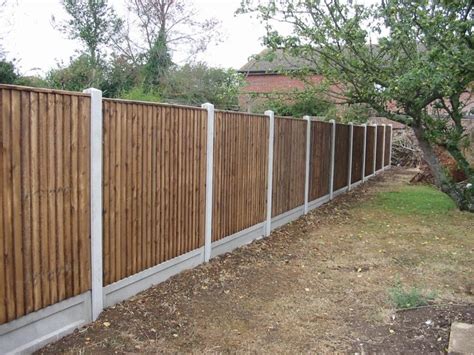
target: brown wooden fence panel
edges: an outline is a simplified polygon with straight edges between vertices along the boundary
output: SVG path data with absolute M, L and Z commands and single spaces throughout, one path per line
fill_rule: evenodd
M 392 127 L 390 126 L 386 126 L 385 139 L 385 151 L 384 162 L 384 166 L 386 166 L 390 165 L 390 159 L 391 139 L 391 133 Z
M 310 173 L 309 190 L 309 202 L 328 194 L 329 192 L 330 165 L 331 151 L 331 134 L 332 124 L 319 121 L 313 121 L 311 124 Z
M 353 126 L 353 136 L 352 159 L 351 184 L 362 180 L 362 176 L 363 172 L 362 172 L 364 156 L 363 148 L 364 144 L 364 127 L 360 126 Z
M 376 171 L 380 170 L 383 166 L 383 137 L 384 139 L 383 129 L 384 129 L 382 125 L 378 125 L 377 128 L 377 140 L 376 161 Z
M 293 209 L 304 204 L 306 153 L 306 136 L 307 122 L 303 120 L 275 117 L 274 146 L 274 152 L 272 202 L 272 216 L 276 216 Z
M 366 147 L 365 171 L 365 176 L 373 175 L 374 171 L 373 161 L 374 157 L 375 133 L 375 127 L 373 126 L 367 126 Z
M 90 177 L 89 163 L 90 159 L 90 97 L 86 95 L 46 90 L 0 86 L 0 324 L 7 322 L 90 289 L 90 211 L 89 207 L 90 193 L 89 183 Z
M 205 181 L 207 115 L 205 110 L 199 109 L 114 100 L 104 100 L 104 181 L 104 284 L 109 284 L 200 247 L 204 244 Z
M 213 231 L 212 240 L 216 241 L 264 221 L 266 212 L 266 200 L 268 145 L 268 117 L 239 113 L 216 111 L 215 118 L 214 163 L 213 212 Z
M 349 159 L 350 132 L 350 128 L 348 125 L 340 124 L 336 124 L 335 146 L 334 173 L 334 191 L 342 188 L 348 185 Z

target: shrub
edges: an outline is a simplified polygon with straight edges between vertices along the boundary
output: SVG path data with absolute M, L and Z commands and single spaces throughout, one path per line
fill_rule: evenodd
M 434 300 L 436 296 L 434 292 L 427 293 L 417 287 L 413 287 L 409 289 L 404 289 L 399 281 L 394 287 L 389 289 L 389 294 L 392 302 L 397 309 L 402 309 L 418 307 L 427 305 Z

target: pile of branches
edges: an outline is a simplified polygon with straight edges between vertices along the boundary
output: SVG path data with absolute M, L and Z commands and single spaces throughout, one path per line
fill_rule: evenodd
M 450 175 L 454 182 L 458 183 L 461 182 L 466 181 L 467 177 L 462 170 L 459 169 L 455 160 L 447 150 L 438 146 L 434 148 L 434 151 L 443 166 L 448 170 Z M 410 182 L 415 183 L 419 182 L 424 183 L 434 184 L 434 178 L 430 168 L 426 162 L 422 161 L 421 165 L 419 166 L 420 172 L 413 177 Z
M 394 130 L 393 134 L 392 157 L 392 165 L 398 166 L 402 166 L 412 168 L 419 167 L 422 162 L 422 152 L 419 147 L 416 137 L 411 129 L 406 129 L 402 130 Z

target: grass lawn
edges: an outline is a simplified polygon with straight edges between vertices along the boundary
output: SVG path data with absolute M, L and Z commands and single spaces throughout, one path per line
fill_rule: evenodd
M 215 259 L 207 264 L 181 274 L 104 312 L 98 321 L 45 348 L 40 352 L 53 353 L 65 351 L 119 353 L 130 351 L 181 352 L 332 352 L 336 351 L 363 352 L 408 352 L 423 353 L 447 350 L 450 323 L 455 319 L 474 323 L 474 215 L 459 212 L 445 195 L 428 186 L 410 186 L 408 182 L 414 171 L 394 169 L 298 220 L 274 232 L 272 236 Z

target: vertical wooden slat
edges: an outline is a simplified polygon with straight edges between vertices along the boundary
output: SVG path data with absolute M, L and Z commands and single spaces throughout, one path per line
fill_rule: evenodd
M 111 237 L 110 228 L 109 208 L 110 202 L 110 179 L 111 175 L 109 172 L 110 148 L 110 139 L 111 119 L 109 113 L 111 104 L 104 102 L 103 119 L 103 183 L 102 187 L 103 191 L 103 254 L 102 252 L 103 260 L 103 279 L 106 284 L 110 283 L 110 235 Z
M 32 196 L 31 183 L 30 138 L 30 93 L 25 91 L 21 93 L 21 160 L 22 164 L 21 175 L 21 198 L 22 202 L 21 206 L 23 233 L 22 237 L 23 249 L 24 276 L 25 298 L 25 314 L 32 312 L 34 308 L 33 289 L 32 245 Z M 0 221 L 0 231 L 2 227 Z
M 138 233 L 137 260 L 137 272 L 144 269 L 144 256 L 145 234 L 146 232 L 143 224 L 144 204 L 144 196 L 143 192 L 144 184 L 144 178 L 146 167 L 143 153 L 144 139 L 144 130 L 143 128 L 145 123 L 144 106 L 139 104 L 137 108 L 138 138 L 137 142 L 138 158 L 137 175 L 138 179 L 137 186 L 137 215 Z
M 146 194 L 145 192 L 146 201 L 145 218 L 147 235 L 146 242 L 146 268 L 153 266 L 152 261 L 152 243 L 151 222 L 152 204 L 151 200 L 153 193 L 151 185 L 152 173 L 152 161 L 151 150 L 153 138 L 152 123 L 152 107 L 147 106 L 146 122 L 145 130 L 146 158 L 147 165 L 146 176 Z
M 15 301 L 15 292 L 14 251 L 13 230 L 12 226 L 13 218 L 12 212 L 13 210 L 12 201 L 13 197 L 12 180 L 12 156 L 11 125 L 11 92 L 8 90 L 2 90 L 2 112 L 3 156 L 3 187 L 4 193 L 2 197 L 3 204 L 2 208 L 3 216 L 3 226 L 4 246 L 3 250 L 5 274 L 5 284 L 6 310 L 6 320 L 14 320 L 16 316 Z
M 118 197 L 116 184 L 117 176 L 116 170 L 117 160 L 116 155 L 118 151 L 116 144 L 117 138 L 117 111 L 115 103 L 110 103 L 110 149 L 109 172 L 110 176 L 109 181 L 109 192 L 110 196 L 109 207 L 109 227 L 110 229 L 109 244 L 110 251 L 109 256 L 110 259 L 109 264 L 109 282 L 111 283 L 116 280 L 116 268 L 115 266 L 117 250 L 117 243 L 118 233 L 115 222 L 116 218 L 116 201 Z
M 40 180 L 40 187 L 39 191 L 40 199 L 40 207 L 41 213 L 40 217 L 41 229 L 40 233 L 41 257 L 42 296 L 43 303 L 43 307 L 50 305 L 51 301 L 50 286 L 51 284 L 49 276 L 50 275 L 49 262 L 50 252 L 48 236 L 48 182 L 47 177 L 48 157 L 48 153 L 47 149 L 48 145 L 47 116 L 47 95 L 43 93 L 40 93 L 39 98 L 39 118 L 40 122 L 39 127 L 39 134 L 40 142 L 39 146 L 40 154 L 39 162 Z
M 115 275 L 114 282 L 120 280 L 122 277 L 122 271 L 121 266 L 122 262 L 123 236 L 124 229 L 122 229 L 123 214 L 121 209 L 123 200 L 122 191 L 122 169 L 123 165 L 122 156 L 122 107 L 120 103 L 116 103 L 115 106 L 116 121 L 115 126 L 115 134 L 116 142 L 115 146 L 116 152 L 116 159 L 114 172 L 116 185 L 115 190 L 115 231 L 116 229 L 115 243 L 114 247 L 116 248 L 114 264 L 115 270 Z
M 1 133 L 5 131 L 3 120 L 4 122 L 4 115 L 3 90 L 0 89 L 0 209 L 1 207 L 0 216 L 0 285 L 6 285 L 6 260 L 4 250 L 4 245 L 7 236 L 5 228 L 6 223 L 4 220 L 4 213 L 7 209 L 4 205 L 4 160 L 6 159 L 5 150 L 6 142 L 4 142 L 4 135 Z M 0 324 L 1 324 L 7 321 L 6 293 L 6 287 L 0 287 Z
M 56 140 L 55 165 L 56 187 L 56 213 L 57 225 L 55 237 L 57 241 L 57 264 L 56 268 L 58 272 L 57 278 L 58 286 L 58 300 L 63 300 L 66 296 L 65 273 L 65 244 L 64 221 L 64 192 L 63 173 L 64 169 L 63 162 L 63 154 L 64 150 L 63 143 L 64 134 L 63 129 L 64 116 L 63 107 L 63 95 L 56 94 L 54 98 L 55 100 L 55 124 Z
M 75 246 L 72 239 L 72 201 L 72 191 L 71 162 L 72 158 L 71 151 L 71 96 L 64 95 L 63 100 L 63 126 L 64 136 L 62 152 L 63 158 L 62 164 L 63 168 L 62 175 L 63 173 L 64 193 L 64 209 L 63 213 L 64 219 L 64 239 L 65 237 L 64 248 L 65 276 L 66 292 L 66 297 L 70 297 L 74 294 L 73 255 Z
M 128 239 L 129 228 L 128 219 L 128 212 L 127 189 L 129 183 L 128 176 L 129 163 L 128 162 L 128 155 L 129 145 L 128 132 L 127 105 L 123 103 L 120 103 L 121 111 L 121 123 L 120 127 L 121 131 L 121 140 L 122 144 L 121 149 L 122 153 L 121 154 L 122 163 L 121 174 L 121 226 L 122 235 L 121 240 L 121 252 L 121 274 L 120 278 L 124 278 L 127 274 L 127 264 L 129 252 L 128 251 L 129 246 Z
M 22 166 L 21 155 L 22 142 L 21 135 L 21 92 L 13 90 L 11 94 L 11 121 L 12 126 L 11 133 L 12 153 L 11 157 L 12 195 L 13 218 L 12 223 L 13 230 L 14 264 L 14 275 L 15 281 L 14 285 L 15 291 L 15 309 L 16 307 L 15 317 L 19 317 L 25 314 L 25 302 L 24 285 L 25 281 L 24 276 L 23 240 L 22 236 L 23 232 L 22 218 L 22 197 L 21 170 Z
M 47 130 L 48 134 L 47 147 L 47 164 L 48 168 L 47 177 L 47 192 L 46 197 L 47 201 L 48 215 L 47 226 L 48 224 L 49 250 L 49 274 L 48 276 L 50 280 L 50 299 L 52 304 L 56 303 L 58 299 L 57 286 L 57 244 L 56 237 L 57 233 L 56 224 L 56 206 L 55 202 L 56 192 L 56 181 L 55 164 L 56 160 L 55 153 L 55 140 L 56 136 L 55 117 L 55 109 L 54 94 L 47 94 Z
M 71 116 L 70 120 L 71 124 L 71 193 L 71 203 L 72 249 L 72 263 L 73 267 L 72 271 L 73 277 L 73 294 L 77 294 L 81 291 L 80 274 L 80 255 L 78 246 L 80 241 L 79 240 L 79 193 L 78 189 L 79 181 L 79 124 L 79 98 L 74 95 L 71 99 Z

